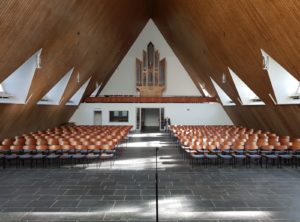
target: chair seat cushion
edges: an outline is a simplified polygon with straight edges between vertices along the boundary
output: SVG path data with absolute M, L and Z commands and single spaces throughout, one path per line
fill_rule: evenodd
M 117 151 L 113 150 L 101 150 L 103 154 L 104 153 L 115 153 Z
M 68 159 L 72 157 L 72 155 L 68 154 L 64 154 L 59 157 L 61 159 Z
M 278 155 L 278 157 L 287 159 L 291 159 L 292 157 L 292 155 L 288 154 L 280 154 L 282 155 Z
M 240 154 L 233 154 L 233 157 L 236 158 L 243 159 L 241 158 L 246 158 L 246 155 Z
M 33 156 L 29 154 L 25 154 L 23 155 L 19 155 L 19 158 L 22 159 L 28 159 L 32 157 Z
M 32 158 L 35 159 L 41 159 L 45 157 L 47 155 L 39 154 L 35 154 L 37 155 L 33 155 Z
M 14 159 L 18 158 L 18 155 L 16 154 L 12 154 L 8 155 L 5 155 L 5 158 L 8 159 Z
M 49 155 L 45 157 L 48 159 L 54 159 L 60 157 L 60 155 L 52 154 Z
M 222 154 L 218 155 L 222 158 L 227 159 L 231 159 L 233 157 L 230 155 Z
M 278 158 L 278 156 L 274 154 L 266 154 L 262 156 L 264 156 L 264 157 L 272 159 Z
M 191 156 L 194 158 L 200 158 L 198 159 L 203 158 L 204 158 L 204 155 L 202 154 L 192 154 Z
M 111 158 L 115 156 L 112 154 L 102 153 L 100 157 L 102 159 L 107 158 Z
M 72 158 L 77 159 L 81 159 L 85 157 L 85 155 L 79 154 L 76 154 L 72 155 Z
M 205 154 L 205 157 L 208 158 L 216 158 L 219 157 L 215 154 Z
M 89 154 L 85 156 L 87 159 L 95 159 L 99 157 L 99 154 Z
M 248 154 L 247 156 L 250 158 L 261 158 L 261 155 L 257 154 Z

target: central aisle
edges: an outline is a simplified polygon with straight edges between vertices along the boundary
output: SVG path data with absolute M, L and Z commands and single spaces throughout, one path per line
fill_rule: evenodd
M 155 151 L 157 146 L 159 148 L 158 155 L 158 166 L 159 170 L 172 170 L 172 168 L 179 170 L 189 171 L 190 167 L 185 164 L 177 150 L 175 142 L 170 138 L 169 134 L 160 132 L 153 132 L 149 133 L 136 133 L 129 136 L 129 140 L 126 151 L 122 154 L 120 158 L 115 161 L 114 166 L 111 167 L 108 163 L 105 166 L 105 168 L 109 168 L 113 170 L 125 170 L 142 171 L 146 171 L 150 170 L 150 174 L 155 168 Z

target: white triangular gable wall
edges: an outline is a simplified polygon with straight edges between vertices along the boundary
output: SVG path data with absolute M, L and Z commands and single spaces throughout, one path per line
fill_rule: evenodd
M 100 89 L 102 85 L 102 81 L 96 88 L 92 94 L 91 93 L 90 97 L 96 97 L 96 96 Z
M 40 54 L 42 49 L 38 51 L 33 55 L 24 63 L 10 75 L 4 80 L 1 84 L 4 89 L 6 94 L 10 95 L 12 97 L 5 99 L 0 99 L 0 103 L 4 103 L 25 104 L 26 102 L 27 96 L 30 88 L 33 77 L 34 76 L 37 64 L 37 58 L 39 54 Z
M 267 72 L 269 76 L 274 92 L 277 102 L 277 104 L 300 104 L 300 99 L 296 100 L 289 97 L 296 95 L 297 90 L 299 85 L 299 81 L 285 69 L 277 62 L 263 50 L 261 48 L 261 52 L 263 56 L 263 57 L 267 58 L 268 56 Z
M 231 75 L 236 88 L 243 105 L 265 105 L 265 103 L 261 101 L 252 101 L 255 99 L 259 99 L 259 97 L 243 82 L 233 71 L 233 70 L 228 67 L 229 71 L 229 72 Z
M 38 103 L 38 104 L 43 105 L 59 105 L 64 92 L 74 69 L 73 67 L 71 70 L 66 73 L 60 81 L 56 83 L 56 85 L 52 87 L 52 89 L 43 97 L 45 97 L 50 100 L 47 101 L 43 101 L 41 99 Z
M 166 58 L 166 88 L 162 96 L 201 96 L 200 92 L 174 53 L 152 20 L 150 19 L 117 68 L 99 95 L 138 95 L 138 91 L 136 89 L 136 58 L 142 59 L 142 52 L 147 49 L 148 42 L 152 42 L 160 54 L 160 59 Z
M 224 106 L 234 106 L 236 105 L 232 100 L 224 91 L 214 80 L 210 77 L 213 84 L 216 90 L 223 105 Z
M 66 104 L 67 105 L 79 105 L 81 99 L 91 79 L 91 76 L 79 89 L 71 98 Z

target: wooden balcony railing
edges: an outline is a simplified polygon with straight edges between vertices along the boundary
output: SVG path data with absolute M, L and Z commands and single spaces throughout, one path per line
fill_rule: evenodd
M 145 97 L 125 96 L 105 96 L 103 97 L 90 97 L 86 98 L 84 102 L 87 103 L 203 103 L 214 102 L 218 102 L 216 98 L 217 97 L 192 97 L 188 96 L 178 97 Z

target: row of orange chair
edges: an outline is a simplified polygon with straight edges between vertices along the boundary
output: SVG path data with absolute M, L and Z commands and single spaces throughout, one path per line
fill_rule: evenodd
M 48 159 L 50 161 L 57 160 L 61 160 L 60 163 L 67 159 L 82 160 L 80 159 L 88 160 L 100 158 L 115 157 L 120 153 L 116 152 L 125 146 L 119 146 L 120 144 L 127 143 L 127 136 L 133 126 L 71 126 L 66 126 L 50 129 L 43 131 L 33 132 L 12 138 L 5 139 L 1 142 L 0 149 L 0 157 L 3 161 L 3 167 L 6 161 L 11 162 L 14 160 L 20 164 L 20 160 L 23 164 L 25 160 L 35 161 Z
M 250 163 L 251 159 L 255 159 L 261 163 L 262 159 L 266 159 L 266 165 L 270 159 L 273 162 L 277 161 L 279 166 L 283 160 L 291 162 L 293 161 L 297 164 L 299 158 L 300 146 L 300 139 L 296 138 L 292 139 L 288 136 L 279 136 L 273 133 L 267 132 L 263 132 L 260 130 L 248 129 L 244 127 L 234 126 L 177 126 L 173 125 L 168 128 L 177 139 L 184 157 L 196 158 L 200 159 L 202 158 L 206 160 L 210 158 L 215 160 L 230 159 L 236 160 L 241 159 L 246 163 Z M 226 157 L 222 155 L 226 153 Z

